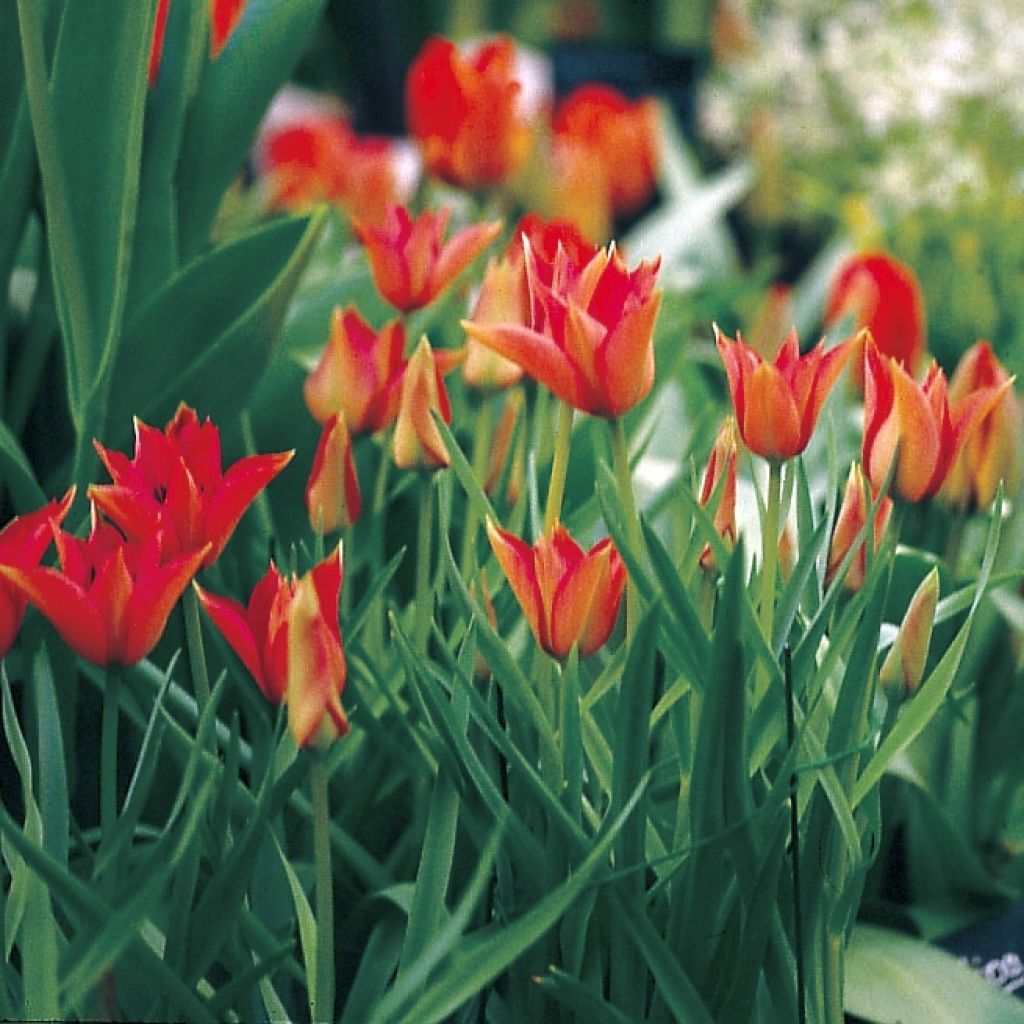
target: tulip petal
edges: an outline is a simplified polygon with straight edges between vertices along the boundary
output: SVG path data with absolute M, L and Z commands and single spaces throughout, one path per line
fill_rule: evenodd
M 655 370 L 653 339 L 654 326 L 660 307 L 661 295 L 658 291 L 647 301 L 626 313 L 610 333 L 604 345 L 598 350 L 596 358 L 597 375 L 600 380 L 607 415 L 617 416 L 627 411 L 648 395 L 653 385 Z
M 262 691 L 273 703 L 280 703 L 284 693 L 275 695 L 269 692 L 262 665 L 257 639 L 254 635 L 245 607 L 232 598 L 217 596 L 192 583 L 199 601 L 216 628 L 241 661 Z
M 780 371 L 773 364 L 761 363 L 746 382 L 746 401 L 743 421 L 739 422 L 741 436 L 750 450 L 768 459 L 782 460 L 792 457 L 801 451 L 800 417 L 792 395 Z
M 511 533 L 500 528 L 489 517 L 486 522 L 487 535 L 496 558 L 540 646 L 547 649 L 549 642 L 549 631 L 545 618 L 535 569 L 533 548 Z
M 560 659 L 564 659 L 574 645 L 580 643 L 592 617 L 592 610 L 600 590 L 607 587 L 610 576 L 609 564 L 610 550 L 606 545 L 602 550 L 587 555 L 566 570 L 559 581 L 552 598 L 551 621 L 551 654 Z M 585 656 L 581 648 L 580 655 Z
M 580 657 L 587 657 L 607 642 L 617 620 L 626 582 L 626 569 L 621 557 L 609 539 L 601 542 L 592 549 L 588 557 L 594 557 L 601 554 L 602 547 L 606 545 L 611 548 L 608 563 L 607 577 L 603 578 L 596 590 L 587 623 L 579 640 Z
M 429 295 L 431 301 L 445 290 L 500 233 L 502 226 L 500 221 L 481 224 L 474 224 L 456 232 L 442 249 L 433 266 L 430 276 Z
M 901 496 L 910 501 L 922 500 L 927 494 L 940 458 L 940 435 L 934 412 L 922 389 L 895 360 L 889 360 L 894 390 L 895 413 L 898 423 L 900 451 L 894 487 Z

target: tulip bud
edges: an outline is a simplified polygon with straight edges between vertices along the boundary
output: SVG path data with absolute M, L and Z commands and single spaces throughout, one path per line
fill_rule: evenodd
M 916 690 L 923 676 L 931 638 L 939 592 L 939 576 L 937 567 L 932 569 L 915 591 L 899 629 L 898 634 L 879 671 L 879 684 L 888 693 L 894 695 L 910 695 Z
M 738 447 L 735 419 L 730 416 L 722 424 L 711 451 L 705 471 L 699 500 L 702 506 L 707 506 L 718 489 L 724 474 L 725 481 L 714 514 L 714 528 L 730 547 L 735 543 L 737 530 L 736 521 L 736 478 Z M 706 544 L 700 557 L 700 566 L 708 572 L 716 569 L 713 551 L 710 544 Z
M 393 443 L 394 462 L 401 469 L 421 468 L 434 469 L 445 467 L 449 464 L 449 455 L 432 415 L 436 410 L 447 424 L 451 419 L 451 411 L 446 389 L 429 342 L 424 335 L 409 361 L 402 384 L 400 403 Z
M 306 504 L 312 529 L 318 532 L 329 533 L 339 529 L 351 527 L 358 519 L 361 511 L 361 495 L 353 456 L 351 440 L 342 414 L 335 414 L 327 423 L 321 434 L 305 493 Z
M 829 587 L 852 545 L 867 523 L 868 501 L 863 472 L 859 464 L 852 464 L 848 478 L 841 506 L 837 517 L 826 568 L 825 585 Z M 862 586 L 865 579 L 867 552 L 865 540 L 851 562 L 843 585 L 849 590 L 855 592 Z M 893 506 L 892 498 L 882 497 L 875 510 L 874 525 L 874 549 L 879 547 L 890 518 Z

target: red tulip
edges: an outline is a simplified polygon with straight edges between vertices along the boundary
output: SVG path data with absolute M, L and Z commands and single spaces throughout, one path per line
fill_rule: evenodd
M 292 458 L 293 452 L 245 457 L 222 472 L 219 432 L 209 419 L 201 424 L 194 410 L 182 403 L 163 432 L 135 419 L 136 450 L 132 459 L 94 442 L 97 451 L 112 480 L 112 485 L 90 485 L 88 496 L 131 540 L 138 541 L 158 535 L 165 557 L 204 548 L 203 568 L 217 560 L 247 507 Z
M 466 333 L 516 363 L 572 407 L 597 415 L 615 419 L 647 396 L 654 381 L 653 332 L 662 294 L 653 290 L 659 261 L 645 262 L 630 272 L 612 244 L 607 250 L 594 249 L 586 262 L 577 262 L 571 249 L 559 246 L 550 263 L 534 250 L 528 238 L 523 241 L 531 304 L 530 323 L 487 324 L 463 321 Z M 577 254 L 586 254 L 589 248 L 583 242 Z
M 496 185 L 508 180 L 523 166 L 533 144 L 533 121 L 539 113 L 539 104 L 531 103 L 522 81 L 526 69 L 511 38 L 503 35 L 463 50 L 444 38 L 429 38 L 411 65 L 406 81 L 406 111 L 409 130 L 419 145 L 428 171 L 448 182 L 469 189 Z
M 75 493 L 72 487 L 61 500 L 53 500 L 38 510 L 15 517 L 0 532 L 0 565 L 23 569 L 36 568 L 53 536 L 53 526 L 61 523 L 69 510 Z M 23 620 L 27 603 L 25 595 L 5 576 L 0 576 L 0 659 L 10 650 Z
M 234 650 L 268 700 L 275 704 L 287 703 L 292 734 L 299 746 L 316 745 L 347 733 L 348 722 L 340 701 L 347 674 L 337 613 L 342 576 L 342 555 L 340 546 L 302 578 L 282 577 L 273 562 L 252 592 L 247 608 L 231 598 L 219 597 L 195 586 L 199 599 L 219 632 Z
M 383 299 L 405 313 L 424 307 L 438 297 L 497 236 L 501 228 L 500 222 L 472 225 L 458 231 L 447 242 L 443 241 L 449 215 L 447 209 L 437 213 L 426 211 L 414 219 L 403 206 L 389 206 L 383 224 L 377 225 L 354 221 L 355 229 L 366 248 L 376 286 Z
M 1001 385 L 975 388 L 954 402 L 950 403 L 945 373 L 933 362 L 922 384 L 918 384 L 895 359 L 882 355 L 870 341 L 865 346 L 865 417 L 862 458 L 871 486 L 876 490 L 882 486 L 899 451 L 893 489 L 907 501 L 918 501 L 935 495 L 941 487 L 968 437 L 995 407 L 1010 386 L 1009 379 Z
M 42 567 L 0 565 L 0 573 L 51 622 L 67 644 L 84 659 L 102 667 L 112 663 L 131 665 L 145 657 L 158 642 L 175 603 L 202 563 L 210 545 L 206 544 L 169 558 L 162 554 L 159 538 L 155 531 L 137 541 L 127 541 L 116 527 L 100 519 L 93 504 L 90 538 L 83 542 L 52 524 L 61 570 Z
M 365 322 L 353 306 L 343 311 L 337 307 L 333 311 L 329 339 L 319 362 L 305 380 L 304 394 L 308 408 L 316 421 L 324 426 L 335 413 L 343 413 L 349 431 L 356 435 L 375 432 L 390 426 L 397 416 L 402 377 L 407 362 L 404 356 L 405 335 L 401 321 L 392 321 L 377 332 Z
M 751 451 L 770 460 L 779 461 L 794 457 L 806 448 L 826 398 L 850 354 L 849 342 L 844 342 L 825 353 L 823 341 L 801 357 L 796 331 L 791 331 L 773 362 L 767 362 L 738 335 L 736 340 L 729 339 L 715 326 L 716 343 L 725 366 L 741 439 Z
M 316 451 L 305 493 L 306 504 L 312 528 L 326 533 L 352 526 L 361 514 L 361 495 L 353 456 L 351 440 L 341 414 L 335 414 L 324 427 Z
M 210 46 L 210 59 L 216 59 L 221 54 L 238 25 L 242 17 L 247 0 L 211 0 L 210 5 L 211 23 Z
M 851 468 L 845 488 L 842 502 L 837 518 L 828 557 L 825 578 L 826 586 L 830 585 L 854 542 L 866 525 L 868 516 L 868 495 L 861 466 L 854 464 Z M 859 548 L 850 564 L 843 584 L 848 590 L 857 591 L 862 587 L 865 579 L 867 558 L 867 540 L 862 540 Z M 873 547 L 876 551 L 880 545 L 889 521 L 893 506 L 892 498 L 885 496 L 878 502 L 874 515 L 874 528 Z
M 625 567 L 610 539 L 601 540 L 586 554 L 562 525 L 557 524 L 549 535 L 541 536 L 532 547 L 487 519 L 487 532 L 491 545 L 540 647 L 553 657 L 564 660 L 576 645 L 582 658 L 590 655 L 606 642 L 616 622 L 626 579 Z

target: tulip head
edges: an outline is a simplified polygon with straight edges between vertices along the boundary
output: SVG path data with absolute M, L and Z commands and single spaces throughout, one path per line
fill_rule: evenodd
M 850 354 L 849 342 L 841 343 L 826 352 L 824 340 L 806 354 L 801 355 L 795 330 L 790 331 L 773 362 L 766 361 L 738 335 L 735 341 L 728 338 L 715 326 L 716 343 L 724 364 L 740 437 L 751 451 L 771 461 L 783 461 L 802 453 L 809 442 L 824 402 Z
M 352 526 L 359 518 L 361 511 L 361 495 L 353 455 L 351 440 L 342 414 L 335 414 L 325 425 L 318 443 L 310 476 L 306 486 L 305 499 L 312 529 L 316 532 L 327 533 Z
M 919 501 L 936 495 L 967 439 L 1010 388 L 1009 379 L 1001 385 L 976 387 L 951 404 L 944 372 L 933 362 L 922 384 L 915 382 L 896 360 L 882 355 L 869 340 L 864 347 L 865 377 L 865 418 L 862 448 L 862 460 L 873 490 L 881 488 L 895 460 L 894 491 L 907 501 Z
M 414 219 L 403 206 L 388 206 L 384 221 L 378 225 L 354 220 L 355 230 L 366 249 L 375 284 L 380 296 L 405 314 L 424 307 L 436 299 L 498 235 L 501 229 L 500 222 L 470 225 L 458 231 L 446 242 L 444 238 L 449 215 L 447 209 L 437 213 L 425 211 Z
M 37 567 L 53 536 L 53 529 L 63 521 L 73 501 L 75 490 L 71 487 L 62 499 L 51 501 L 38 510 L 15 517 L 0 532 L 0 564 L 24 569 Z M 27 605 L 26 595 L 5 576 L 0 576 L 0 658 L 5 656 L 13 644 L 24 617 Z
M 984 388 L 1005 388 L 1001 397 L 979 421 L 974 431 L 969 434 L 944 483 L 940 495 L 952 507 L 959 510 L 974 510 L 988 506 L 995 496 L 1000 481 L 1004 482 L 1010 493 L 1015 493 L 1020 477 L 1022 418 L 1019 400 L 1012 390 L 1009 376 L 987 342 L 979 341 L 963 355 L 950 381 L 949 396 L 951 403 L 958 403 L 975 391 Z
M 879 685 L 893 696 L 905 696 L 913 693 L 922 680 L 931 639 L 939 593 L 939 576 L 937 567 L 931 570 L 915 591 L 899 629 L 898 634 L 879 671 Z
M 451 408 L 441 371 L 427 338 L 423 336 L 409 363 L 403 378 L 399 409 L 393 441 L 394 463 L 401 469 L 417 468 L 436 469 L 447 466 L 450 460 L 444 441 L 433 418 L 433 413 L 438 413 L 447 425 L 451 420 Z
M 559 523 L 532 547 L 487 519 L 487 532 L 491 545 L 540 647 L 554 658 L 564 660 L 576 645 L 582 658 L 590 655 L 608 640 L 617 618 L 626 579 L 625 566 L 610 539 L 601 540 L 586 554 Z
M 853 464 L 848 477 L 841 506 L 837 518 L 828 557 L 825 578 L 826 587 L 831 584 L 852 546 L 867 524 L 869 511 L 868 494 L 862 469 L 858 464 Z M 863 539 L 850 564 L 843 585 L 850 591 L 858 591 L 864 583 L 867 560 L 867 540 Z M 874 513 L 873 547 L 876 551 L 881 543 L 892 512 L 893 500 L 884 495 L 877 503 Z
M 713 520 L 715 529 L 730 548 L 735 542 L 737 534 L 736 511 L 736 491 L 738 448 L 735 419 L 727 416 L 717 435 L 705 469 L 699 499 L 701 506 L 707 506 L 717 492 L 718 498 Z M 705 544 L 700 559 L 701 568 L 713 572 L 716 568 L 714 554 L 711 544 Z
M 419 145 L 428 172 L 452 184 L 471 190 L 505 183 L 521 169 L 533 145 L 534 125 L 543 104 L 543 89 L 529 88 L 538 76 L 509 36 L 501 36 L 461 49 L 448 40 L 436 36 L 428 39 L 410 67 L 406 83 L 406 114 L 410 133 Z

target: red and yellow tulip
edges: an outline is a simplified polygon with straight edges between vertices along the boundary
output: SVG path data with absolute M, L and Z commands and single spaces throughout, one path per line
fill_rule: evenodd
M 353 456 L 351 440 L 342 414 L 335 414 L 324 427 L 316 449 L 312 468 L 305 492 L 305 501 L 312 529 L 326 533 L 352 526 L 359 518 L 362 505 L 360 489 Z
M 219 430 L 208 418 L 201 424 L 194 409 L 182 403 L 163 432 L 135 419 L 135 453 L 131 459 L 94 441 L 97 452 L 113 483 L 89 486 L 88 497 L 132 542 L 158 537 L 163 558 L 204 548 L 203 568 L 217 560 L 245 511 L 263 489 L 290 461 L 294 452 L 248 456 L 231 465 L 226 472 L 222 470 Z
M 576 645 L 582 658 L 590 655 L 607 641 L 616 622 L 626 580 L 625 567 L 611 540 L 606 538 L 585 553 L 562 525 L 558 523 L 549 534 L 540 537 L 532 547 L 487 519 L 487 534 L 496 557 L 521 607 L 539 646 L 554 658 L 563 660 Z
M 782 461 L 798 455 L 807 447 L 823 405 L 850 353 L 849 342 L 841 343 L 826 352 L 824 340 L 806 354 L 801 356 L 796 331 L 790 331 L 773 362 L 766 361 L 738 335 L 735 341 L 724 335 L 715 325 L 717 347 L 724 363 L 740 436 L 751 451 L 771 461 Z
M 825 578 L 826 587 L 830 585 L 856 539 L 867 524 L 869 506 L 863 471 L 858 464 L 852 464 L 836 522 L 828 557 Z M 867 559 L 867 541 L 863 539 L 849 566 L 843 585 L 850 591 L 858 591 L 864 583 Z M 873 547 L 877 550 L 881 543 L 892 512 L 893 500 L 885 495 L 878 503 L 874 514 Z
M 394 463 L 401 469 L 423 468 L 435 469 L 447 466 L 450 460 L 446 446 L 433 418 L 436 411 L 447 424 L 451 422 L 451 408 L 441 369 L 425 335 L 410 359 L 403 377 L 399 409 L 393 440 Z
M 662 294 L 654 289 L 659 262 L 643 262 L 630 272 L 613 245 L 606 250 L 586 246 L 558 246 L 550 262 L 525 239 L 523 243 L 531 306 L 529 322 L 482 323 L 463 321 L 467 334 L 518 365 L 575 409 L 609 418 L 618 417 L 647 396 L 654 381 L 653 332 Z
M 699 499 L 701 506 L 707 506 L 721 485 L 721 492 L 714 514 L 713 522 L 716 531 L 730 548 L 735 542 L 737 533 L 736 514 L 736 497 L 738 446 L 735 420 L 730 415 L 723 423 L 716 437 L 705 470 Z M 706 571 L 716 569 L 713 549 L 710 544 L 705 544 L 699 562 Z
M 436 299 L 497 236 L 501 228 L 500 221 L 470 225 L 458 231 L 445 243 L 444 238 L 449 216 L 447 209 L 440 212 L 425 211 L 414 219 L 404 206 L 389 206 L 382 224 L 354 221 L 355 229 L 366 250 L 376 287 L 381 296 L 394 307 L 405 313 L 424 307 Z

